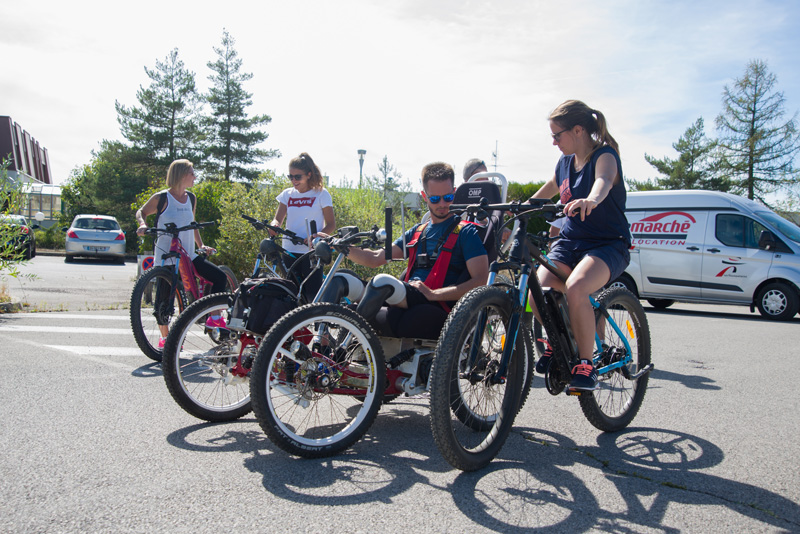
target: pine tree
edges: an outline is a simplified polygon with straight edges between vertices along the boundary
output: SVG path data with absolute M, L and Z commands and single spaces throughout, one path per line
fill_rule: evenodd
M 718 140 L 721 154 L 720 170 L 731 182 L 734 191 L 769 205 L 765 197 L 770 193 L 782 191 L 796 194 L 798 187 L 798 174 L 793 165 L 794 159 L 800 150 L 800 137 L 797 130 L 797 113 L 789 120 L 784 122 L 784 95 L 774 90 L 778 78 L 768 70 L 766 62 L 754 59 L 748 65 L 744 76 L 735 80 L 733 87 L 725 86 L 723 94 L 723 112 L 715 119 L 720 136 Z
M 729 188 L 725 182 L 717 179 L 715 169 L 715 161 L 710 158 L 716 148 L 716 141 L 706 139 L 704 131 L 704 122 L 701 116 L 687 129 L 677 142 L 672 145 L 679 155 L 678 159 L 672 159 L 665 157 L 660 160 L 645 153 L 645 159 L 661 174 L 666 178 L 656 178 L 658 189 L 709 189 L 725 191 Z
M 146 74 L 152 81 L 148 88 L 140 87 L 136 94 L 140 107 L 126 107 L 116 101 L 115 104 L 122 135 L 130 142 L 135 152 L 139 154 L 141 162 L 150 166 L 166 169 L 170 163 L 176 159 L 185 158 L 196 160 L 200 156 L 201 132 L 199 125 L 199 112 L 201 101 L 195 86 L 195 74 L 187 70 L 178 56 L 178 48 L 171 51 L 164 61 L 156 61 L 156 69 L 145 68 Z
M 246 108 L 252 104 L 252 94 L 244 90 L 243 83 L 251 79 L 253 74 L 240 72 L 242 62 L 234 48 L 235 41 L 227 31 L 223 31 L 222 46 L 214 49 L 218 59 L 206 65 L 215 73 L 208 77 L 212 84 L 206 99 L 211 108 L 211 116 L 206 119 L 205 124 L 208 140 L 207 150 L 208 164 L 214 165 L 227 181 L 233 178 L 241 178 L 249 181 L 257 177 L 260 171 L 252 165 L 280 155 L 277 150 L 266 150 L 255 147 L 267 139 L 268 134 L 257 128 L 271 123 L 271 117 L 264 115 L 247 116 Z

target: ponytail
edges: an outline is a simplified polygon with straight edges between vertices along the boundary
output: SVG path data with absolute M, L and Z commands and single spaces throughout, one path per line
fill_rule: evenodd
M 619 147 L 616 141 L 608 131 L 605 117 L 600 111 L 590 108 L 583 102 L 576 100 L 568 100 L 557 107 L 550 115 L 548 119 L 556 123 L 565 129 L 570 129 L 577 125 L 582 126 L 587 132 L 596 145 L 593 152 L 604 146 L 611 146 L 619 155 Z
M 320 170 L 311 157 L 307 153 L 303 152 L 298 156 L 292 159 L 289 164 L 289 168 L 295 168 L 309 174 L 308 184 L 312 189 L 319 190 L 324 187 L 323 181 L 323 177 Z

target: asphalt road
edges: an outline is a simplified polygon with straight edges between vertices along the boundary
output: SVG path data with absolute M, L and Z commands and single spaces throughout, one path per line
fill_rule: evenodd
M 543 532 L 800 532 L 800 472 L 797 467 L 800 412 L 794 372 L 800 353 L 800 317 L 786 323 L 765 322 L 745 308 L 678 305 L 665 311 L 648 310 L 655 367 L 642 409 L 628 430 L 605 435 L 587 423 L 575 399 L 549 396 L 539 377 L 499 458 L 482 471 L 468 474 L 455 471 L 443 460 L 432 440 L 426 398 L 399 399 L 384 407 L 366 437 L 343 455 L 323 460 L 302 460 L 288 456 L 268 441 L 252 415 L 234 423 L 206 424 L 183 412 L 168 395 L 159 367 L 136 350 L 125 310 L 107 310 L 84 295 L 80 311 L 0 315 L 0 474 L 0 532 L 168 531 L 213 532 Z M 120 275 L 126 267 L 107 265 L 99 279 Z M 118 300 L 124 304 L 133 281 L 117 288 Z

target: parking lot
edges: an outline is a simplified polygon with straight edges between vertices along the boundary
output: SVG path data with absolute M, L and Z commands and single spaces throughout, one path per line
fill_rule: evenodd
M 1 531 L 133 531 L 360 532 L 414 530 L 429 532 L 607 531 L 622 532 L 797 532 L 800 528 L 800 472 L 796 469 L 800 421 L 792 371 L 800 354 L 800 317 L 786 323 L 767 322 L 745 308 L 680 305 L 660 312 L 646 306 L 653 342 L 654 369 L 643 406 L 630 428 L 616 434 L 601 434 L 585 420 L 575 399 L 549 396 L 539 377 L 504 449 L 489 467 L 476 473 L 455 472 L 443 459 L 432 441 L 426 398 L 399 399 L 384 407 L 366 437 L 343 455 L 324 460 L 302 460 L 288 456 L 268 441 L 252 415 L 231 423 L 209 425 L 184 413 L 168 395 L 158 366 L 137 351 L 124 309 L 113 309 L 114 299 L 100 306 L 86 293 L 72 305 L 73 291 L 49 293 L 63 296 L 62 312 L 0 315 L 0 401 L 3 407 L 0 508 L 4 521 Z M 118 306 L 125 305 L 136 265 L 61 264 L 42 257 L 53 269 L 97 269 L 76 281 L 103 294 L 105 285 L 115 286 Z

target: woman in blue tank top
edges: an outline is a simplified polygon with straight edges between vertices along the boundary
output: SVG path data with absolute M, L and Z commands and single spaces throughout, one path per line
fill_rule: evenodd
M 630 261 L 629 250 L 631 242 L 628 222 L 624 214 L 626 197 L 618 145 L 608 131 L 604 115 L 577 100 L 569 100 L 558 106 L 549 117 L 553 144 L 563 152 L 554 174 L 532 198 L 550 198 L 558 194 L 567 217 L 560 234 L 562 238 L 555 243 L 547 256 L 569 274 L 566 285 L 543 267 L 538 270 L 537 275 L 542 285 L 565 293 L 569 307 L 570 319 L 578 347 L 580 360 L 573 368 L 570 389 L 590 391 L 597 388 L 597 373 L 592 364 L 594 346 L 595 324 L 594 312 L 589 302 L 589 296 L 622 273 Z M 552 354 L 548 348 L 536 365 L 536 371 L 543 374 L 549 365 Z

